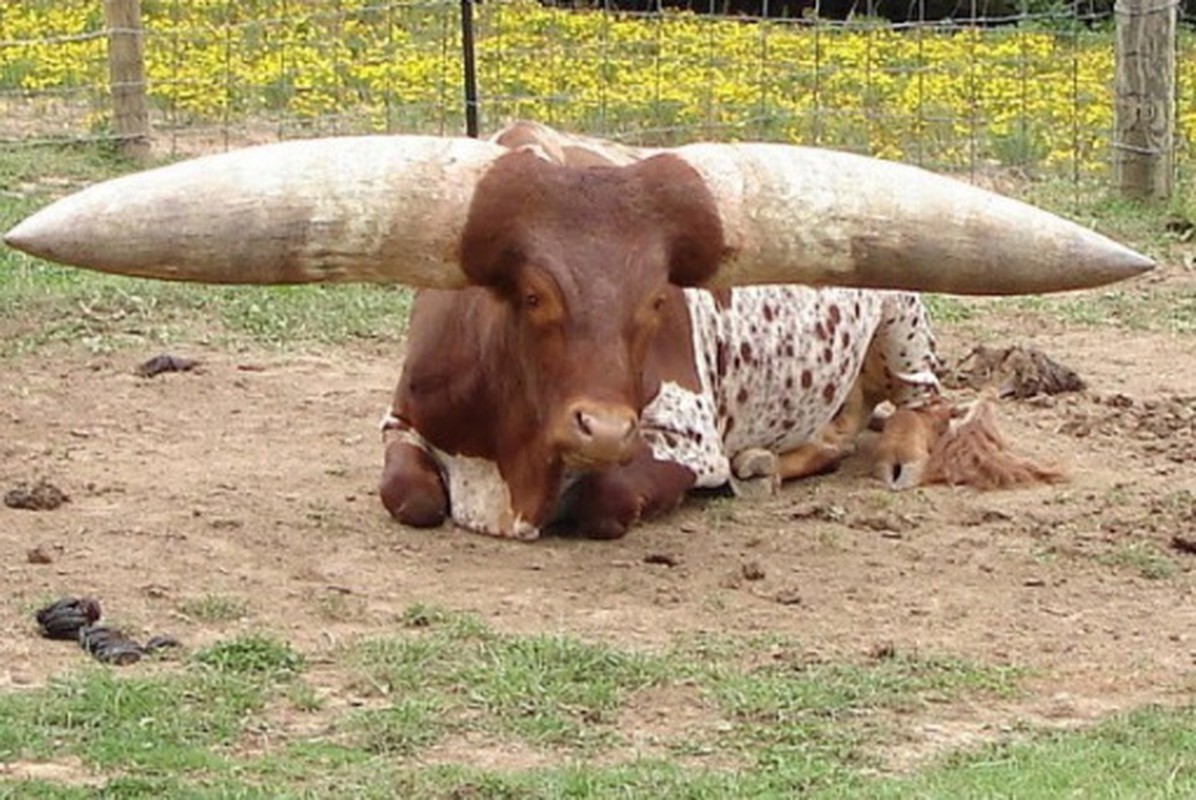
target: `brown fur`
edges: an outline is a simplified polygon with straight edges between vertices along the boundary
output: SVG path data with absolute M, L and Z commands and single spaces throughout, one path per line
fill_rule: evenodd
M 878 477 L 892 489 L 906 489 L 927 483 L 927 469 L 932 452 L 948 433 L 954 411 L 952 406 L 943 400 L 922 407 L 897 409 L 886 419 L 882 434 L 874 450 L 875 468 Z
M 994 401 L 983 397 L 974 404 L 963 419 L 953 424 L 931 449 L 922 482 L 928 484 L 968 485 L 981 490 L 1004 489 L 1042 483 L 1058 483 L 1067 480 L 1066 472 L 1058 466 L 1041 464 L 1012 452 L 996 425 Z

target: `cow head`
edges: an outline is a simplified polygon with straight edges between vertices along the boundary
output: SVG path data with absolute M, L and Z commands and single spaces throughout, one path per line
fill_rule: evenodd
M 664 316 L 679 299 L 669 287 L 697 285 L 713 274 L 725 247 L 711 194 L 690 168 L 673 157 L 659 156 L 622 169 L 575 169 L 531 151 L 521 151 L 499 158 L 480 182 L 461 238 L 460 265 L 472 284 L 489 288 L 503 302 L 511 321 L 504 330 L 517 341 L 503 351 L 517 354 L 509 368 L 518 374 L 524 389 L 522 401 L 544 424 L 549 443 L 571 468 L 585 468 L 627 461 L 634 455 L 638 440 L 638 416 L 646 401 L 641 377 L 646 354 Z
M 648 342 L 667 307 L 669 286 L 797 283 L 981 294 L 1035 293 L 1093 286 L 1131 276 L 1153 266 L 1148 259 L 1091 231 L 1027 205 L 913 167 L 832 151 L 773 144 L 699 144 L 669 150 L 639 151 L 525 124 L 490 142 L 415 136 L 341 138 L 287 142 L 197 159 L 99 184 L 40 211 L 5 235 L 9 245 L 63 263 L 125 274 L 216 283 L 296 283 L 318 281 L 391 281 L 426 287 L 484 286 L 499 297 L 513 320 L 502 335 L 513 336 L 520 363 L 509 366 L 566 462 L 579 467 L 625 461 L 635 447 L 637 416 L 644 403 L 640 375 Z

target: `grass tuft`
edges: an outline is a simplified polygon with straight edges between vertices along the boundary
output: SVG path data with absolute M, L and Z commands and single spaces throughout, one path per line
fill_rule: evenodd
M 225 595 L 217 595 L 209 594 L 201 597 L 184 600 L 177 605 L 178 611 L 188 617 L 204 622 L 225 622 L 247 617 L 249 610 L 246 599 Z
M 287 679 L 299 673 L 304 665 L 304 659 L 287 644 L 264 634 L 250 633 L 230 640 L 219 642 L 195 654 L 194 658 L 197 663 L 207 666 L 220 673 L 233 674 L 261 674 L 277 679 Z

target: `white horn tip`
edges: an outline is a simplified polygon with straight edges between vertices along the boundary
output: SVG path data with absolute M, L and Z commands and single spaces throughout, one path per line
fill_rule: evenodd
M 6 232 L 3 236 L 3 241 L 6 246 L 18 250 L 28 252 L 28 248 L 34 246 L 29 230 L 30 226 L 27 219 Z
M 70 242 L 71 237 L 65 234 L 69 229 L 60 224 L 51 209 L 45 209 L 32 215 L 15 226 L 3 235 L 3 241 L 6 246 L 33 256 L 76 266 L 89 266 L 79 260 L 79 253 L 74 252 Z
M 1150 271 L 1157 267 L 1156 261 L 1130 248 L 1114 243 L 1093 256 L 1091 261 L 1077 265 L 1077 273 L 1081 276 L 1080 283 L 1095 286 L 1126 280 Z

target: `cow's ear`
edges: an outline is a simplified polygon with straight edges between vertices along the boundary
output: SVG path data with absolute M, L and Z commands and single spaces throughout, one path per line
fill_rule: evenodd
M 476 185 L 495 160 L 508 152 L 499 145 L 468 139 L 409 136 L 379 136 L 290 141 L 201 158 L 108 181 L 61 200 L 30 217 L 5 235 L 5 243 L 37 256 L 75 266 L 144 277 L 201 282 L 277 284 L 334 281 L 397 282 L 415 286 L 453 288 L 466 284 L 456 252 Z
M 674 156 L 666 153 L 651 157 L 630 167 L 646 188 L 650 203 L 651 227 L 664 235 L 667 250 L 670 282 L 679 286 L 696 286 L 705 284 L 716 274 L 725 255 L 725 245 L 718 206 L 705 181 L 692 167 Z
M 718 251 L 711 251 L 709 244 L 703 237 L 679 233 L 671 239 L 669 253 L 669 282 L 677 286 L 690 287 L 707 285 L 718 271 Z
M 1021 202 L 911 166 L 834 151 L 777 144 L 697 144 L 669 151 L 702 177 L 718 209 L 725 249 L 713 285 L 792 283 L 988 295 L 1038 293 L 1086 288 L 1128 278 L 1154 267 L 1152 260 L 1088 229 Z

